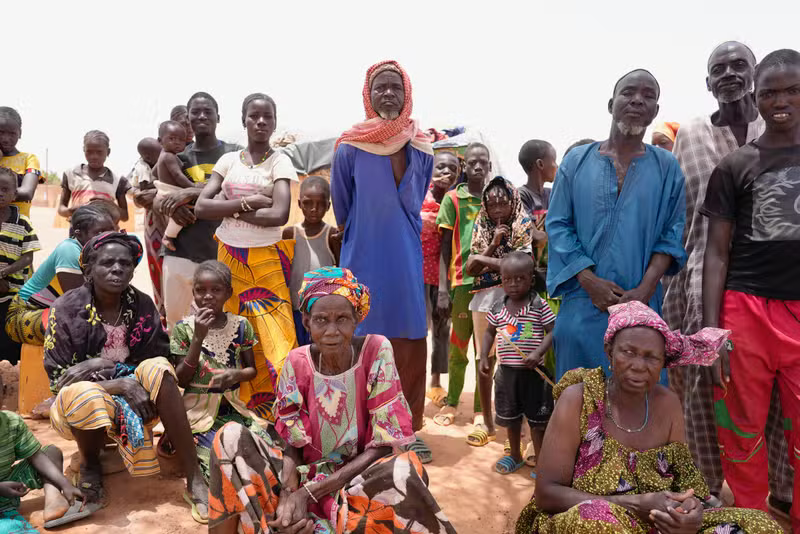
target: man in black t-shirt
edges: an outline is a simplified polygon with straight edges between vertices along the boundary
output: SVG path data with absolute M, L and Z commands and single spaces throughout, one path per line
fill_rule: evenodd
M 224 143 L 216 138 L 216 127 L 219 121 L 218 106 L 213 96 L 200 91 L 191 97 L 187 105 L 190 123 L 195 135 L 195 142 L 178 155 L 183 165 L 183 172 L 196 186 L 165 196 L 163 201 L 156 200 L 154 206 L 167 216 L 175 219 L 183 228 L 174 241 L 175 251 L 164 249 L 164 256 L 162 280 L 163 295 L 168 327 L 171 332 L 175 324 L 189 314 L 193 302 L 192 280 L 196 266 L 204 261 L 217 258 L 217 245 L 213 236 L 220 221 L 196 220 L 192 206 L 212 172 L 213 167 L 223 154 L 241 149 L 238 145 Z
M 756 103 L 766 124 L 766 133 L 724 158 L 712 173 L 701 212 L 709 218 L 708 238 L 703 267 L 703 325 L 732 330 L 732 346 L 723 349 L 714 369 L 716 417 L 725 478 L 732 489 L 737 507 L 764 509 L 768 492 L 767 451 L 763 446 L 765 425 L 774 381 L 778 382 L 784 414 L 791 422 L 789 433 L 790 461 L 798 474 L 800 447 L 800 53 L 792 50 L 779 50 L 766 56 L 755 70 Z M 800 506 L 793 506 L 790 513 L 794 532 L 800 532 Z M 800 486 L 795 482 L 793 503 L 800 503 Z

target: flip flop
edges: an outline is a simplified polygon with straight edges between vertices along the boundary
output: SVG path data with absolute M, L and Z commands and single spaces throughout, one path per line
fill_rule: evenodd
M 437 386 L 439 387 L 434 387 L 428 390 L 426 394 L 426 397 L 431 400 L 434 405 L 441 408 L 446 404 L 447 395 L 447 391 L 442 388 L 443 387 Z
M 87 517 L 103 507 L 102 503 L 96 502 L 86 503 L 83 501 L 76 499 L 62 517 L 45 522 L 43 527 L 46 529 L 50 529 L 77 521 Z
M 496 462 L 495 468 L 496 472 L 502 475 L 507 475 L 515 472 L 525 465 L 523 460 L 518 463 L 510 456 L 505 456 Z
M 197 508 L 197 504 L 205 504 L 194 500 L 190 494 L 185 490 L 183 493 L 183 498 L 191 507 L 191 513 L 192 517 L 197 523 L 204 524 L 208 524 L 208 516 L 203 517 L 199 512 Z M 208 508 L 208 505 L 205 506 Z
M 416 436 L 416 440 L 412 443 L 404 447 L 407 452 L 414 452 L 417 456 L 421 464 L 427 464 L 433 461 L 433 457 L 432 452 L 422 439 Z
M 530 467 L 537 467 L 537 460 L 536 455 L 534 451 L 532 442 L 528 443 L 528 444 L 524 454 L 524 463 Z
M 456 411 L 455 407 L 448 406 L 444 406 L 440 411 L 440 412 L 434 415 L 433 420 L 437 425 L 446 427 L 452 425 L 454 421 L 456 415 Z M 448 409 L 453 411 L 444 412 Z
M 481 447 L 486 445 L 490 442 L 496 441 L 496 435 L 489 435 L 487 431 L 482 428 L 477 427 L 467 436 L 466 441 L 469 445 L 477 447 Z

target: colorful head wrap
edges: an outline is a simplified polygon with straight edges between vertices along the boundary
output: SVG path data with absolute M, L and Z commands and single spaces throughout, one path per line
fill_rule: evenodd
M 639 327 L 647 327 L 656 330 L 663 335 L 665 342 L 665 364 L 667 368 L 686 365 L 695 365 L 710 366 L 718 356 L 718 352 L 731 333 L 730 331 L 716 328 L 705 328 L 692 335 L 684 335 L 677 331 L 671 331 L 662 318 L 653 310 L 646 305 L 638 301 L 633 301 L 608 307 L 610 315 L 607 330 L 604 337 L 605 343 L 611 343 L 618 332 L 626 328 Z
M 471 254 L 482 254 L 492 242 L 497 225 L 489 216 L 487 209 L 488 191 L 498 186 L 505 190 L 511 204 L 511 213 L 510 220 L 506 223 L 510 228 L 511 234 L 494 252 L 492 257 L 500 259 L 512 251 L 530 249 L 532 242 L 532 219 L 523 204 L 518 190 L 507 180 L 501 176 L 496 176 L 483 188 L 481 207 L 474 224 L 471 243 Z M 501 284 L 500 273 L 491 271 L 476 277 L 473 290 L 483 289 Z
M 658 132 L 664 135 L 670 139 L 674 144 L 680 125 L 680 124 L 676 122 L 662 122 L 655 125 L 652 132 L 654 134 Z
M 134 261 L 135 267 L 139 264 L 143 255 L 143 249 L 140 241 L 136 236 L 122 232 L 109 231 L 99 234 L 87 242 L 83 248 L 80 257 L 80 264 L 83 271 L 87 274 L 87 268 L 91 266 L 95 258 L 99 248 L 110 243 L 115 243 L 120 244 L 129 248 Z
M 345 297 L 354 307 L 359 323 L 368 315 L 370 304 L 370 294 L 368 288 L 357 280 L 349 269 L 336 267 L 324 267 L 308 272 L 304 276 L 303 281 L 299 294 L 301 301 L 301 311 L 310 312 L 313 305 L 319 298 L 330 295 L 337 295 Z
M 429 154 L 434 154 L 430 138 L 427 134 L 419 129 L 417 122 L 410 118 L 412 110 L 412 89 L 409 77 L 396 61 L 386 60 L 371 66 L 367 71 L 363 91 L 363 99 L 367 120 L 357 124 L 342 134 L 336 141 L 336 148 L 342 143 L 349 144 L 367 152 L 379 155 L 387 155 L 394 154 L 409 142 L 416 148 Z M 373 80 L 378 74 L 387 70 L 397 72 L 403 80 L 404 92 L 404 104 L 399 116 L 393 120 L 388 120 L 381 118 L 371 105 L 371 88 Z

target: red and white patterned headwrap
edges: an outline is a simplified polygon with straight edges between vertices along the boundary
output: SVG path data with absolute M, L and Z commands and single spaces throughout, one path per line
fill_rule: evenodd
M 409 142 L 416 148 L 426 153 L 433 154 L 433 150 L 430 138 L 428 134 L 419 129 L 418 124 L 410 118 L 412 111 L 412 89 L 410 80 L 407 74 L 397 62 L 392 60 L 378 62 L 367 70 L 362 94 L 367 120 L 357 124 L 342 134 L 336 141 L 336 148 L 341 143 L 350 144 L 358 148 L 374 154 L 383 155 L 389 155 L 395 153 Z M 371 95 L 372 83 L 377 75 L 386 71 L 392 71 L 398 73 L 403 81 L 404 93 L 404 100 L 402 109 L 399 116 L 393 120 L 382 119 L 372 106 Z
M 648 306 L 638 301 L 632 301 L 608 307 L 610 315 L 607 330 L 604 337 L 605 343 L 611 343 L 618 332 L 626 328 L 639 327 L 647 327 L 658 331 L 665 338 L 665 364 L 667 368 L 686 365 L 695 365 L 710 366 L 718 356 L 718 352 L 732 331 L 715 328 L 705 328 L 692 335 L 684 335 L 677 331 L 672 331 L 660 316 Z

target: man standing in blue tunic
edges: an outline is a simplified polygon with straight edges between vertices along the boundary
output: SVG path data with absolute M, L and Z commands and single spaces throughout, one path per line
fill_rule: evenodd
M 421 225 L 420 210 L 431 180 L 433 165 L 433 150 L 429 138 L 410 117 L 412 109 L 411 84 L 405 72 L 396 61 L 384 61 L 368 68 L 363 93 L 367 119 L 347 131 L 337 140 L 331 175 L 331 185 L 334 214 L 343 233 L 340 266 L 350 269 L 358 279 L 370 289 L 372 300 L 370 314 L 358 325 L 357 335 L 380 334 L 390 339 L 404 394 L 411 408 L 414 431 L 422 429 L 426 374 L 427 347 L 426 342 L 427 330 L 423 280 L 423 262 L 420 235 Z M 418 438 L 410 447 L 424 464 L 431 460 L 431 450 Z
M 624 75 L 617 83 L 607 107 L 613 119 L 609 139 L 576 148 L 565 157 L 557 173 L 546 220 L 549 248 L 547 288 L 551 296 L 564 298 L 554 329 L 557 379 L 572 368 L 608 366 L 602 339 L 608 322 L 608 306 L 634 300 L 642 301 L 660 314 L 663 296 L 660 280 L 664 274 L 676 274 L 687 260 L 682 241 L 685 219 L 684 178 L 676 158 L 666 150 L 644 144 L 642 140 L 647 127 L 657 115 L 660 87 L 653 75 L 646 70 L 638 69 Z

